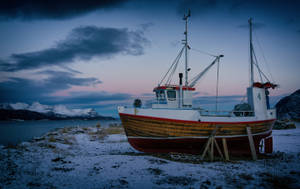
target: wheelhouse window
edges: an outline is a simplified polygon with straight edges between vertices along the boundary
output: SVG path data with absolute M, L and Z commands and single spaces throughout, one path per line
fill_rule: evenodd
M 165 95 L 164 90 L 160 90 L 159 97 L 161 99 L 165 99 Z
M 158 90 L 160 91 L 156 91 L 156 96 L 158 100 L 165 100 L 165 95 L 164 90 Z
M 167 93 L 168 100 L 171 100 L 172 101 L 176 100 L 176 91 L 172 90 L 168 90 Z

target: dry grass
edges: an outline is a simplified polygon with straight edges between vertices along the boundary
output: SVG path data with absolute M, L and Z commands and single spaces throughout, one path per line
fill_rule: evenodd
M 46 143 L 40 143 L 37 145 L 44 148 L 55 149 L 56 149 L 56 146 Z
M 74 128 L 70 127 L 65 127 L 59 130 L 61 133 L 68 133 Z
M 105 131 L 108 135 L 111 134 L 125 134 L 125 132 L 122 126 L 116 126 L 114 127 L 109 127 L 105 129 L 104 128 L 104 133 Z
M 122 126 L 115 124 L 114 125 L 107 128 L 101 128 L 100 130 L 100 128 L 96 126 L 97 128 L 96 132 L 91 130 L 87 131 L 87 133 L 90 137 L 92 141 L 94 141 L 98 139 L 98 140 L 102 140 L 103 139 L 107 136 L 113 134 L 125 134 L 125 132 Z
M 73 136 L 67 136 L 63 137 L 62 143 L 65 144 L 70 145 L 74 145 L 72 144 L 76 143 L 76 138 Z
M 52 135 L 50 135 L 50 136 L 48 140 L 50 142 L 54 142 L 52 143 L 57 142 L 56 138 Z

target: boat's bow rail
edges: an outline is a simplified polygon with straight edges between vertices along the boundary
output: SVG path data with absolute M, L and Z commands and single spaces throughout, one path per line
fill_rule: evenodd
M 216 111 L 202 110 L 198 110 L 201 116 L 205 116 L 218 117 L 246 117 L 255 116 L 254 111 L 234 111 L 236 110 L 230 111 Z

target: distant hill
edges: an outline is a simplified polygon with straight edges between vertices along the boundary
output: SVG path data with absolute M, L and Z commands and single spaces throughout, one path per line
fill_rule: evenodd
M 290 95 L 283 98 L 276 104 L 277 115 L 278 119 L 287 119 L 300 120 L 300 89 Z
M 69 109 L 62 105 L 57 105 L 53 106 L 43 105 L 37 102 L 30 105 L 23 103 L 10 104 L 6 103 L 4 104 L 0 104 L 0 120 L 11 120 L 15 119 L 26 120 L 40 120 L 44 119 L 55 120 L 80 119 L 95 120 L 112 120 L 116 119 L 112 117 L 107 117 L 99 115 L 95 110 L 91 108 L 87 109 Z

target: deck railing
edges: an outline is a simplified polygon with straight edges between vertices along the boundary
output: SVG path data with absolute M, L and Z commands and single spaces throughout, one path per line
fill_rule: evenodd
M 234 110 L 228 111 L 215 111 L 207 110 L 199 108 L 191 108 L 194 110 L 198 110 L 201 116 L 208 116 L 225 117 L 246 117 L 255 116 L 254 111 L 250 110 L 251 111 L 238 111 Z M 149 105 L 156 104 L 168 104 L 167 99 L 156 99 L 158 98 L 149 100 L 147 104 Z M 177 99 L 170 99 L 169 97 L 169 101 L 173 102 Z M 185 108 L 189 108 L 187 107 L 182 107 Z
M 216 111 L 202 110 L 198 110 L 201 116 L 209 116 L 226 117 L 247 117 L 254 116 L 254 111 L 234 111 L 236 110 L 230 111 Z

